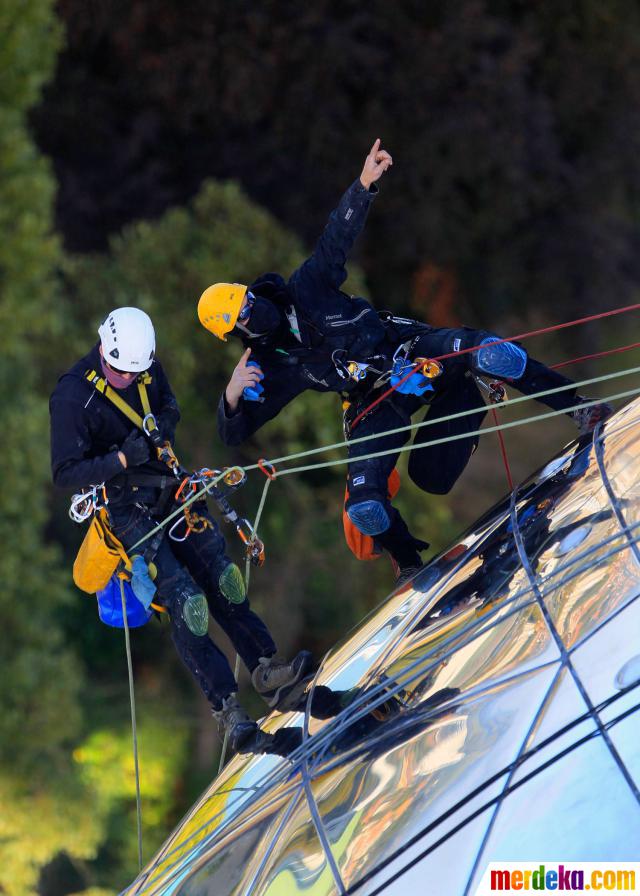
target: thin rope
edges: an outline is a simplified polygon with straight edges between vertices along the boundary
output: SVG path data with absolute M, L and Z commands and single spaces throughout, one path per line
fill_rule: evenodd
M 228 745 L 229 732 L 226 728 L 225 730 L 217 775 L 220 775 L 224 766 L 227 747 Z M 235 657 L 234 676 L 235 681 L 237 682 L 240 669 L 240 659 L 239 654 L 236 653 Z
M 640 309 L 640 303 L 636 303 L 628 306 L 570 321 L 530 331 L 512 336 L 494 340 L 491 342 L 486 342 L 483 347 L 489 347 L 508 342 L 520 341 L 530 337 L 546 334 L 570 327 L 581 325 L 605 318 Z M 441 355 L 430 360 L 444 360 L 451 357 L 455 357 L 478 350 L 478 346 L 471 346 L 469 348 Z
M 128 674 L 132 730 L 132 739 L 135 777 L 138 854 L 138 871 L 142 871 L 142 826 L 141 797 L 139 771 L 137 734 L 136 713 L 131 647 L 125 595 L 124 588 L 124 580 L 120 577 L 120 591 L 123 617 Z
M 477 407 L 445 416 L 426 420 L 362 437 L 295 453 L 267 461 L 272 465 L 345 447 L 402 432 L 420 429 L 426 426 L 461 418 L 477 412 Z M 560 410 L 537 415 L 470 433 L 466 433 L 423 443 L 418 447 L 427 447 L 495 431 L 511 428 L 566 414 L 579 407 L 588 407 L 601 402 L 631 397 L 639 393 L 640 389 L 634 389 L 570 406 Z M 502 403 L 503 408 L 594 383 L 607 381 L 619 377 L 640 373 L 640 366 L 580 381 L 507 400 Z M 139 547 L 183 511 L 184 506 L 188 506 L 195 501 L 200 500 L 224 477 L 225 472 L 192 494 L 182 506 L 174 511 L 161 521 L 132 547 L 131 552 Z M 278 476 L 318 469 L 326 467 L 350 463 L 352 458 L 347 457 L 339 460 L 278 470 Z M 414 449 L 414 444 L 358 456 L 359 461 L 396 452 L 400 453 Z M 261 469 L 259 463 L 236 468 L 246 473 Z
M 587 355 L 582 356 L 558 363 L 550 366 L 550 369 L 556 369 L 576 363 L 583 362 L 589 360 L 598 359 L 631 350 L 640 347 L 640 342 L 636 342 L 628 345 Z
M 484 342 L 482 347 L 487 348 L 502 344 L 523 340 L 535 336 L 553 332 L 569 327 L 580 325 L 607 317 L 639 309 L 640 303 L 571 321 L 546 327 L 509 337 L 495 339 L 489 342 Z M 362 411 L 356 417 L 351 425 L 352 432 L 363 418 L 385 399 L 400 387 L 414 372 L 413 368 L 406 376 L 383 393 Z M 470 353 L 478 350 L 479 346 L 471 346 L 471 347 L 443 354 L 429 360 L 440 361 Z
M 587 402 L 580 402 L 566 408 L 532 416 L 521 420 L 509 422 L 468 433 L 463 433 L 422 443 L 418 446 L 412 444 L 362 455 L 357 457 L 358 461 L 384 456 L 394 453 L 398 454 L 418 448 L 424 448 L 494 432 L 508 429 L 564 415 L 574 410 L 595 405 L 605 401 L 611 401 L 631 397 L 640 393 L 640 387 L 625 391 Z M 295 467 L 277 471 L 279 477 L 296 473 L 304 472 L 352 463 L 354 459 L 347 457 L 315 464 L 311 464 Z M 417 424 L 406 429 L 418 428 L 423 424 Z M 382 436 L 390 434 L 386 432 L 377 435 Z
M 295 459 L 342 448 L 349 448 L 354 445 L 382 437 L 420 428 L 465 417 L 477 413 L 477 407 L 444 416 L 422 421 L 352 439 L 345 439 L 341 441 L 275 458 L 269 461 L 270 464 L 278 465 Z M 594 377 L 529 394 L 509 399 L 501 403 L 502 408 L 511 407 L 524 402 L 535 400 L 574 389 L 603 382 L 620 377 L 640 373 L 640 367 L 634 367 Z M 244 468 L 245 472 L 255 469 L 259 466 L 255 464 Z
M 497 428 L 497 433 L 503 462 L 510 491 L 514 490 L 514 484 L 507 455 L 505 443 L 502 431 Z M 499 424 L 498 414 L 495 407 L 491 407 L 492 416 L 497 427 Z

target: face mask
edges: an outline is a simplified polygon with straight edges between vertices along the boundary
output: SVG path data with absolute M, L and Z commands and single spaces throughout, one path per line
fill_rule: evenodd
M 256 338 L 273 333 L 280 327 L 282 321 L 280 313 L 275 305 L 267 299 L 257 296 L 254 301 L 250 316 L 247 322 L 243 324 L 238 323 L 236 326 L 240 329 L 243 334 Z
M 100 355 L 102 371 L 108 383 L 114 388 L 120 390 L 127 388 L 129 386 L 135 381 L 136 377 L 126 376 L 110 368 L 106 363 L 102 355 L 102 351 L 100 348 Z

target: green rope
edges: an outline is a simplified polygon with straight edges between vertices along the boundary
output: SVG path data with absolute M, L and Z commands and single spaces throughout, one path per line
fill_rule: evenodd
M 479 412 L 477 407 L 445 416 L 430 419 L 377 433 L 341 441 L 269 460 L 270 464 L 280 464 L 291 460 L 361 443 L 384 436 L 394 434 L 460 418 Z M 574 389 L 619 377 L 640 373 L 640 367 L 636 367 L 560 386 L 555 388 L 513 398 L 500 403 L 499 408 L 510 407 L 526 401 L 535 400 L 550 395 Z M 259 465 L 250 465 L 245 470 L 255 469 Z
M 207 495 L 215 485 L 219 482 L 232 470 L 239 470 L 245 472 L 239 467 L 233 467 L 224 471 L 205 485 L 203 489 L 197 491 L 186 500 L 174 511 L 161 521 L 135 544 L 129 549 L 129 553 L 132 553 L 145 542 L 163 528 L 171 521 L 184 512 L 184 509 L 196 501 L 201 499 Z
M 138 845 L 138 870 L 142 871 L 142 828 L 141 799 L 138 758 L 137 730 L 131 649 L 124 585 L 124 580 L 120 576 L 120 589 L 124 628 L 128 673 L 132 728 L 133 753 L 135 774 L 136 790 L 137 833 Z
M 383 456 L 437 445 L 512 428 L 566 414 L 580 407 L 587 407 L 599 403 L 604 400 L 614 400 L 631 397 L 640 393 L 640 387 L 634 389 L 608 396 L 604 399 L 595 399 L 590 402 L 581 402 L 561 410 L 556 410 L 526 418 L 522 420 L 509 422 L 468 433 L 464 433 L 433 440 L 416 445 L 412 444 L 353 457 L 347 457 L 316 464 L 312 464 L 289 468 L 278 471 L 278 477 L 303 472 L 352 463 L 355 460 L 360 461 Z M 377 433 L 378 437 L 386 436 L 390 432 Z M 406 427 L 407 429 L 418 428 L 421 424 L 414 427 Z M 438 422 L 451 418 L 442 417 Z
M 286 455 L 267 462 L 274 465 L 334 449 L 347 447 L 373 439 L 408 431 L 416 430 L 432 424 L 445 422 L 477 413 L 478 408 L 468 410 L 441 417 L 410 424 L 390 430 Z M 492 432 L 496 432 L 565 414 L 579 407 L 589 406 L 605 400 L 614 400 L 639 394 L 640 388 L 596 399 L 587 403 L 582 402 L 558 411 L 553 411 L 473 432 L 422 443 L 421 448 Z M 640 366 L 588 379 L 508 400 L 499 405 L 503 408 L 568 390 L 633 374 L 640 373 Z M 131 548 L 132 552 L 179 515 L 185 507 L 202 498 L 227 474 L 226 470 L 191 496 L 183 505 L 170 514 Z M 276 475 L 280 476 L 350 463 L 354 458 L 345 457 L 337 460 L 279 470 Z M 394 448 L 359 456 L 358 461 L 411 450 L 415 446 L 410 445 L 400 448 Z M 236 468 L 245 473 L 262 468 L 258 463 Z M 265 488 L 263 499 L 267 493 Z

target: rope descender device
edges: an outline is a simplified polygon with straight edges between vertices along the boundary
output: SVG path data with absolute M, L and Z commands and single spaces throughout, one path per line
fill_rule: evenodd
M 144 417 L 142 423 L 142 429 L 144 433 L 150 440 L 153 446 L 156 450 L 158 460 L 165 463 L 172 471 L 178 479 L 180 476 L 180 464 L 169 442 L 163 440 L 154 415 L 149 411 Z
M 253 530 L 250 523 L 244 518 L 238 518 L 235 523 L 237 534 L 244 543 L 246 559 L 253 565 L 259 567 L 263 565 L 265 560 L 265 547 L 263 542 Z
M 500 404 L 509 399 L 504 382 L 499 381 L 492 381 L 487 383 L 480 377 L 475 374 L 474 378 L 476 382 L 481 389 L 486 394 L 488 402 L 493 405 Z

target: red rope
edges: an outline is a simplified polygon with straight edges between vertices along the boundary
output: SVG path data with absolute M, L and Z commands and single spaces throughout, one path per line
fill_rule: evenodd
M 640 341 L 632 344 L 614 349 L 583 356 L 558 363 L 551 366 L 551 369 L 557 369 L 571 364 L 603 357 L 619 353 L 640 347 Z
M 567 322 L 531 331 L 506 338 L 496 340 L 489 343 L 485 343 L 485 347 L 501 344 L 506 342 L 519 341 L 529 337 L 548 333 L 573 326 L 580 325 L 604 318 L 635 310 L 640 309 L 640 303 L 631 305 Z M 409 374 L 394 386 L 388 389 L 356 416 L 350 428 L 352 432 L 364 416 L 371 411 L 401 385 L 415 371 L 411 370 Z M 556 367 L 582 360 L 598 357 L 637 347 L 638 343 L 623 348 L 580 358 L 553 366 Z M 430 359 L 438 361 L 468 353 L 477 350 L 477 345 L 456 352 L 452 352 Z
M 509 337 L 495 340 L 484 344 L 485 347 L 501 344 L 507 342 L 519 341 L 529 337 L 548 333 L 573 326 L 585 324 L 593 321 L 631 311 L 640 309 L 640 303 L 632 305 L 563 323 L 535 330 Z M 452 352 L 430 359 L 440 361 L 449 358 L 465 354 L 477 350 L 479 346 L 474 346 L 456 352 Z
M 502 457 L 505 468 L 508 483 L 510 491 L 513 491 L 514 485 L 509 463 L 504 440 L 502 431 L 498 428 L 497 435 L 499 440 Z M 492 407 L 491 410 L 494 422 L 496 426 L 499 426 L 499 419 L 495 407 Z

